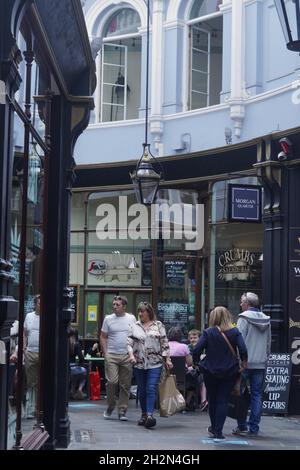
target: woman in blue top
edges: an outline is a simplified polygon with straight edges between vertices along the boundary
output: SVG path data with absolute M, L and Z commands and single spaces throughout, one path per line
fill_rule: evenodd
M 247 361 L 247 349 L 241 334 L 237 328 L 233 327 L 230 313 L 224 306 L 218 306 L 211 311 L 209 321 L 209 328 L 203 331 L 203 333 L 195 347 L 193 353 L 195 363 L 200 354 L 205 350 L 206 356 L 203 362 L 203 366 L 204 382 L 208 393 L 209 411 L 211 425 L 208 429 L 209 436 L 218 439 L 225 439 L 222 432 L 227 413 L 229 398 L 239 372 L 239 362 L 238 357 L 234 354 L 223 335 L 225 335 L 234 350 L 238 352 L 244 368 Z

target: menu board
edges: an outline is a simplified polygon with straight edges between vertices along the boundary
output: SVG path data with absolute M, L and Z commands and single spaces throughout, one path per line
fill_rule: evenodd
M 164 264 L 165 268 L 165 283 L 166 287 L 180 287 L 184 285 L 185 276 L 187 267 L 186 265 L 186 261 L 174 260 L 166 260 Z
M 264 382 L 263 405 L 262 403 L 263 412 L 270 414 L 286 414 L 288 411 L 288 404 L 289 392 L 291 377 L 291 370 L 292 366 L 291 359 L 291 354 L 285 353 L 272 353 L 269 357 L 267 364 Z

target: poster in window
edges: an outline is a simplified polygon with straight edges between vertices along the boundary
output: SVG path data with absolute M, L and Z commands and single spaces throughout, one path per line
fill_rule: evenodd
M 80 286 L 78 285 L 74 285 L 76 286 L 71 286 L 69 287 L 70 291 L 70 307 L 72 310 L 73 311 L 71 319 L 71 323 L 76 324 L 78 324 L 79 304 L 79 290 Z

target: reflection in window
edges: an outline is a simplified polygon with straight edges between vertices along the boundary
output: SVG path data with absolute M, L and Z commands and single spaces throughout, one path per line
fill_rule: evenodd
M 135 10 L 129 8 L 120 10 L 111 17 L 106 26 L 104 30 L 104 37 L 109 37 L 124 34 L 136 33 L 141 24 L 139 16 Z

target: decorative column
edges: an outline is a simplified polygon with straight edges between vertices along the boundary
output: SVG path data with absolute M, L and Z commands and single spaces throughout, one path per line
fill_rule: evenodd
M 152 59 L 151 76 L 152 77 L 151 84 L 151 107 L 150 130 L 151 135 L 153 136 L 154 144 L 159 156 L 163 156 L 163 143 L 160 141 L 163 134 L 162 107 L 163 95 L 163 67 L 164 61 L 163 59 L 164 49 L 163 16 L 164 0 L 153 0 L 152 5 L 152 42 L 151 55 Z
M 277 352 L 287 352 L 287 335 L 286 331 L 287 317 L 286 301 L 287 291 L 287 268 L 286 264 L 287 256 L 287 246 L 286 235 L 287 215 L 284 209 L 285 197 L 285 188 L 288 183 L 286 180 L 286 174 L 280 162 L 272 159 L 277 154 L 274 143 L 270 139 L 266 139 L 258 144 L 258 148 L 257 157 L 258 163 L 254 165 L 257 169 L 257 174 L 264 189 L 264 197 L 263 220 L 264 226 L 263 249 L 263 274 L 262 278 L 263 286 L 263 312 L 271 317 L 272 335 L 272 351 Z
M 231 94 L 229 99 L 230 109 L 230 116 L 234 124 L 234 134 L 238 139 L 241 135 L 242 128 L 245 115 L 244 96 L 245 67 L 244 63 L 245 59 L 245 40 L 244 36 L 245 28 L 244 7 L 243 0 L 234 0 L 231 4 L 232 11 L 231 34 Z M 224 7 L 228 7 L 228 1 L 224 3 Z
M 48 205 L 47 212 L 48 223 L 47 244 L 45 248 L 45 270 L 47 274 L 47 282 L 45 286 L 45 330 L 52 333 L 45 335 L 41 370 L 44 387 L 43 401 L 44 407 L 44 422 L 50 437 L 45 446 L 48 450 L 57 447 L 67 447 L 70 441 L 70 423 L 68 415 L 69 369 L 68 327 L 72 316 L 72 311 L 70 307 L 69 274 L 69 268 L 68 263 L 69 255 L 70 217 L 71 190 L 75 175 L 74 171 L 75 163 L 73 157 L 73 151 L 75 143 L 80 134 L 88 124 L 90 111 L 93 106 L 93 99 L 88 97 L 79 98 L 71 97 L 67 100 L 60 96 L 54 96 L 52 100 L 51 117 L 51 154 L 49 160 L 49 197 L 51 193 L 51 201 Z M 55 185 L 56 191 L 51 190 Z M 55 343 L 53 337 L 57 338 Z

